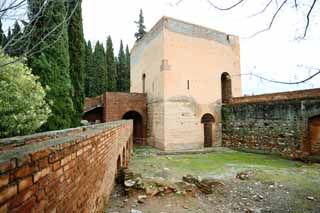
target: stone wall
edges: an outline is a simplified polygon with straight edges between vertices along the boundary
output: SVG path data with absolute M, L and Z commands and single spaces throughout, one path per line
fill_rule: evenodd
M 222 140 L 223 146 L 245 150 L 268 153 L 275 153 L 292 158 L 300 158 L 312 154 L 310 126 L 312 120 L 320 115 L 320 89 L 315 90 L 310 90 L 282 93 L 271 94 L 256 96 L 237 98 L 231 99 L 231 104 L 223 105 L 222 110 Z M 320 145 L 314 144 L 314 149 Z
M 1 149 L 0 154 L 0 212 L 103 212 L 105 203 L 109 197 L 114 184 L 115 176 L 121 166 L 126 167 L 131 154 L 132 144 L 132 121 L 118 121 L 110 123 L 59 131 L 38 134 L 30 136 L 12 138 L 0 140 Z

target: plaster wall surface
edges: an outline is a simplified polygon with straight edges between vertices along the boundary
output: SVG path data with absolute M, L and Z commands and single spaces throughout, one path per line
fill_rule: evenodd
M 160 21 L 153 28 L 142 40 L 137 42 L 131 52 L 131 85 L 130 92 L 143 93 L 147 93 L 148 121 L 147 119 L 148 133 L 148 143 L 162 149 L 164 142 L 164 121 L 162 117 L 164 113 L 163 102 L 163 74 L 160 70 L 163 57 L 163 27 Z M 145 84 L 143 87 L 143 77 L 145 75 Z
M 143 74 L 146 74 L 145 85 L 145 91 L 148 95 L 148 134 L 150 140 L 155 146 L 165 150 L 171 150 L 194 149 L 203 148 L 204 144 L 204 128 L 201 122 L 201 118 L 204 114 L 209 113 L 213 115 L 215 119 L 212 130 L 213 140 L 213 146 L 219 146 L 221 143 L 220 137 L 221 133 L 220 111 L 221 107 L 221 75 L 226 72 L 231 76 L 233 96 L 241 96 L 240 63 L 239 39 L 235 36 L 230 35 L 200 26 L 188 23 L 167 17 L 163 17 L 150 31 L 142 40 L 137 42 L 132 50 L 131 61 L 131 92 L 143 92 L 142 79 Z

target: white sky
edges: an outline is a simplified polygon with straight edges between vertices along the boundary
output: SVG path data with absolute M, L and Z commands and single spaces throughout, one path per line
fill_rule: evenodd
M 320 32 L 315 30 L 319 27 L 319 17 L 320 5 L 318 1 L 312 16 L 312 24 L 305 40 L 297 40 L 298 35 L 302 35 L 305 24 L 305 15 L 311 0 L 305 0 L 305 5 L 299 5 L 301 9 L 297 11 L 288 4 L 277 18 L 271 30 L 258 35 L 249 39 L 245 38 L 256 32 L 265 28 L 268 24 L 276 8 L 275 4 L 270 7 L 267 12 L 261 15 L 253 17 L 248 17 L 261 10 L 269 0 L 253 1 L 249 1 L 233 10 L 225 12 L 218 11 L 210 6 L 206 0 L 184 0 L 180 5 L 175 5 L 176 0 L 84 0 L 82 4 L 84 24 L 85 38 L 95 43 L 97 40 L 105 42 L 109 34 L 112 38 L 117 52 L 121 38 L 131 48 L 135 40 L 134 35 L 136 31 L 136 26 L 134 22 L 138 19 L 139 11 L 141 7 L 144 13 L 145 23 L 148 31 L 164 15 L 168 16 L 240 36 L 241 40 L 241 73 L 246 73 L 253 72 L 267 78 L 282 81 L 296 81 L 304 79 L 314 72 L 304 68 L 298 67 L 298 65 L 303 65 L 309 67 L 316 67 L 320 68 L 319 51 L 320 47 Z M 290 86 L 286 86 L 263 81 L 253 77 L 243 76 L 243 94 L 256 94 L 319 87 L 320 76 L 305 84 Z M 230 0 L 211 0 L 222 7 L 230 5 L 236 1 Z

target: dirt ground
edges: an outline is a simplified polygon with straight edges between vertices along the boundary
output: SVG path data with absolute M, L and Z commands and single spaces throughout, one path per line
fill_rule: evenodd
M 136 148 L 134 152 L 134 156 L 129 165 L 130 171 L 142 175 L 142 178 L 150 180 L 155 179 L 164 181 L 170 184 L 177 185 L 182 182 L 182 176 L 189 174 L 202 179 L 210 178 L 218 181 L 222 184 L 213 188 L 213 193 L 208 195 L 198 190 L 186 193 L 178 189 L 176 192 L 168 194 L 160 194 L 156 196 L 147 195 L 144 199 L 139 199 L 139 196 L 145 196 L 145 191 L 141 190 L 137 190 L 129 195 L 124 194 L 122 186 L 117 185 L 105 211 L 109 213 L 169 213 L 192 212 L 304 212 L 309 212 L 320 213 L 320 164 L 308 164 L 282 159 L 276 156 L 246 153 L 223 149 L 213 152 L 205 154 L 171 155 L 163 156 L 157 154 L 157 150 L 150 148 Z M 244 173 L 248 176 L 243 180 L 235 177 L 240 173 Z

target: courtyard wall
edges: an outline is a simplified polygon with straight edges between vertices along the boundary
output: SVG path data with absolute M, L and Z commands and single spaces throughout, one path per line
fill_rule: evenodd
M 298 91 L 251 96 L 230 99 L 230 104 L 226 104 L 222 106 L 222 140 L 223 146 L 249 151 L 280 154 L 286 157 L 295 158 L 301 158 L 315 154 L 320 154 L 320 126 L 317 118 L 320 116 L 320 89 Z M 313 133 L 311 130 L 313 127 Z

